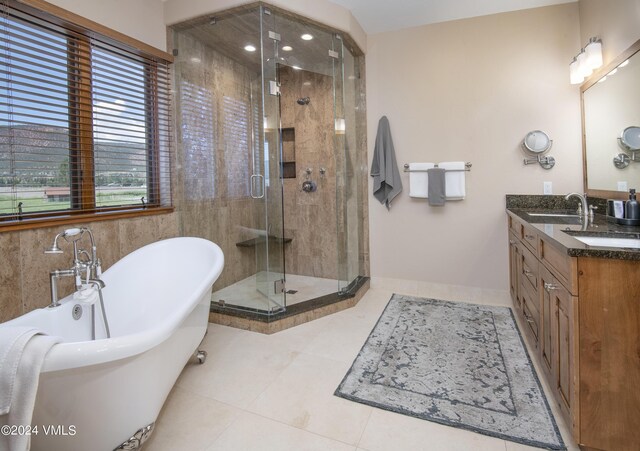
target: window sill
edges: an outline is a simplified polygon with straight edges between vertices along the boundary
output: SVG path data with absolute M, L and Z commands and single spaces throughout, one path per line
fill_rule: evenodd
M 69 214 L 58 216 L 51 216 L 43 218 L 28 218 L 18 221 L 16 220 L 12 221 L 0 222 L 0 233 L 5 232 L 35 229 L 70 224 L 77 224 L 83 222 L 94 222 L 123 219 L 172 213 L 176 209 L 173 207 L 152 207 L 144 209 L 140 208 L 93 213 L 85 213 Z

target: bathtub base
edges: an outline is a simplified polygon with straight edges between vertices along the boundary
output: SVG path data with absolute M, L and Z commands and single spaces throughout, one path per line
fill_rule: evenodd
M 126 441 L 113 450 L 116 451 L 135 451 L 139 450 L 142 446 L 150 437 L 153 431 L 155 424 L 155 422 L 141 428 Z

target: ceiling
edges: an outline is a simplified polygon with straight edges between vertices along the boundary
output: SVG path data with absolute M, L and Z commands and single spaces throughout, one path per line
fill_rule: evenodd
M 371 34 L 428 24 L 499 13 L 559 4 L 575 2 L 579 0 L 418 0 L 328 0 L 350 10 L 367 34 Z

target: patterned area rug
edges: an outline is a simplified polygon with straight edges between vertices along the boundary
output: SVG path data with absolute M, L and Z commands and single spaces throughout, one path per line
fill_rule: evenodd
M 334 394 L 341 397 L 380 408 L 528 445 L 557 450 L 566 449 L 509 308 L 459 303 L 394 294 L 350 369 Z

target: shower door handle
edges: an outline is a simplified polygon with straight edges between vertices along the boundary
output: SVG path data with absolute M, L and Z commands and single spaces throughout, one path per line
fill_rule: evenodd
M 250 194 L 253 199 L 260 199 L 264 197 L 264 176 L 260 174 L 253 174 L 250 178 Z M 255 188 L 256 184 L 254 180 L 259 179 L 261 180 L 260 187 L 260 195 L 256 195 L 255 192 Z

